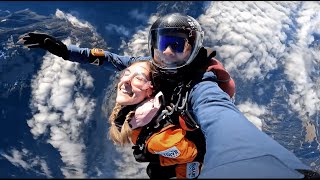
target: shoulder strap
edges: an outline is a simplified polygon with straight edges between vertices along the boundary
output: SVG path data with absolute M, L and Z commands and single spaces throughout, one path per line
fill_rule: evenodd
M 209 50 L 206 51 L 211 54 L 208 55 L 208 59 L 214 58 L 216 55 L 216 51 L 213 50 L 211 53 Z

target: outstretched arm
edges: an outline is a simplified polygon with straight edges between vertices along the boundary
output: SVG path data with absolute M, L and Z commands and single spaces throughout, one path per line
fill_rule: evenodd
M 47 50 L 53 54 L 63 58 L 65 60 L 81 63 L 90 63 L 96 65 L 101 66 L 109 70 L 122 70 L 128 66 L 133 62 L 139 60 L 149 60 L 151 57 L 140 57 L 126 56 L 122 56 L 100 49 L 95 48 L 91 49 L 87 48 L 80 48 L 74 45 L 66 45 L 59 40 L 49 35 L 44 33 L 30 32 L 19 37 L 19 41 L 18 42 L 24 45 L 29 48 L 41 48 Z
M 68 45 L 67 47 L 69 56 L 68 60 L 75 62 L 84 63 L 89 63 L 100 66 L 106 69 L 111 70 L 122 70 L 129 66 L 132 63 L 139 60 L 150 60 L 150 57 L 146 57 L 140 56 L 136 57 L 130 56 L 121 56 L 117 54 L 106 51 L 102 49 L 95 48 L 91 49 L 87 48 L 80 48 L 74 45 Z
M 293 153 L 286 149 L 277 142 L 255 126 L 244 116 L 230 100 L 227 94 L 222 91 L 218 86 L 216 82 L 210 81 L 204 81 L 195 85 L 190 93 L 190 97 L 189 101 L 196 121 L 198 122 L 203 133 L 206 138 L 206 152 L 202 171 L 199 178 L 302 178 L 303 175 L 294 170 L 299 169 L 311 170 L 310 168 L 301 162 Z M 215 75 L 211 72 L 206 72 L 203 78 L 215 78 Z

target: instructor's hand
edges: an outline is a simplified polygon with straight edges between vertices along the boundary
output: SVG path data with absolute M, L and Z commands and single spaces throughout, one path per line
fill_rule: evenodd
M 31 32 L 20 36 L 19 39 L 18 43 L 20 43 L 24 45 L 28 48 L 42 48 L 46 50 L 47 50 L 53 54 L 63 58 L 64 59 L 68 59 L 68 51 L 66 45 L 59 40 L 49 35 L 44 33 Z

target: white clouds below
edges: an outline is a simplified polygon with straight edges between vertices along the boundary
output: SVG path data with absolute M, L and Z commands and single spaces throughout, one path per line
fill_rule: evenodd
M 298 24 L 296 35 L 296 44 L 291 44 L 288 57 L 286 58 L 285 71 L 288 77 L 288 79 L 294 83 L 294 88 L 293 92 L 290 96 L 289 102 L 293 109 L 297 111 L 302 118 L 306 117 L 308 119 L 315 115 L 316 117 L 320 110 L 320 92 L 317 87 L 317 83 L 319 83 L 317 79 L 313 80 L 314 79 L 313 74 L 320 74 L 315 70 L 319 68 L 320 58 L 319 54 L 319 50 L 311 47 L 310 45 L 314 40 L 314 33 L 319 33 L 320 19 L 320 2 L 304 2 L 299 12 L 296 20 Z
M 232 71 L 239 72 L 241 78 L 246 79 L 263 78 L 267 72 L 278 67 L 279 62 L 285 52 L 285 48 L 283 41 L 287 38 L 283 32 L 283 26 L 285 26 L 291 22 L 288 9 L 285 8 L 278 4 L 271 2 L 233 2 L 212 2 L 210 6 L 204 14 L 199 17 L 199 21 L 205 32 L 205 40 L 214 44 L 220 43 L 214 47 L 224 61 L 227 70 Z
M 12 149 L 10 154 L 7 154 L 3 152 L 0 152 L 0 155 L 7 159 L 10 163 L 11 162 L 14 166 L 23 168 L 25 170 L 29 170 L 42 175 L 46 176 L 48 178 L 52 178 L 51 172 L 45 160 L 41 159 L 39 156 L 35 156 L 30 153 L 27 149 L 23 149 L 20 151 L 19 151 L 16 149 Z M 41 172 L 36 169 L 37 167 L 41 169 Z
M 64 12 L 58 9 L 57 8 L 55 15 L 56 17 L 60 19 L 64 19 L 70 22 L 73 26 L 81 28 L 85 28 L 94 29 L 92 25 L 89 23 L 88 22 L 84 22 L 84 23 L 79 20 L 74 16 L 68 13 L 64 13 Z
M 32 118 L 27 122 L 31 129 L 31 132 L 34 136 L 36 138 L 42 135 L 49 135 L 48 142 L 60 152 L 61 160 L 66 164 L 60 168 L 66 178 L 81 178 L 86 177 L 86 173 L 84 171 L 86 167 L 85 156 L 85 146 L 83 140 L 82 128 L 90 118 L 95 106 L 95 100 L 91 98 L 89 94 L 83 94 L 81 88 L 88 89 L 93 88 L 93 78 L 84 70 L 79 68 L 78 64 L 69 61 L 65 61 L 61 58 L 49 53 L 44 56 L 43 64 L 38 74 L 32 82 L 32 91 L 33 97 L 31 104 L 34 113 Z M 70 43 L 70 40 L 66 40 L 66 44 Z
M 260 116 L 267 114 L 266 108 L 264 106 L 260 106 L 252 102 L 248 101 L 245 102 L 237 106 L 241 112 L 245 113 L 244 114 L 248 119 L 251 122 L 259 129 L 262 130 L 263 120 L 260 119 Z
M 215 47 L 225 64 L 227 70 L 233 74 L 245 80 L 260 79 L 268 78 L 267 73 L 284 65 L 286 69 L 284 73 L 294 85 L 288 101 L 292 108 L 299 113 L 300 117 L 309 119 L 309 121 L 317 121 L 312 116 L 319 114 L 320 104 L 320 92 L 315 90 L 317 86 L 312 77 L 311 74 L 316 74 L 315 69 L 319 68 L 319 54 L 314 52 L 318 51 L 309 47 L 314 40 L 313 33 L 319 33 L 320 15 L 319 2 L 261 2 L 212 2 L 204 14 L 199 17 L 199 21 L 205 32 L 205 39 L 210 42 L 216 45 Z M 297 18 L 295 19 L 296 10 L 298 10 Z M 294 41 L 290 40 L 289 36 L 293 37 Z M 251 113 L 255 110 L 249 110 Z
M 133 56 L 149 56 L 148 47 L 148 36 L 149 30 L 152 24 L 157 18 L 158 17 L 154 15 L 150 17 L 148 22 L 148 26 L 142 30 L 140 30 L 135 34 L 134 34 L 132 38 L 127 45 L 128 46 L 127 49 L 125 49 L 124 55 Z M 125 47 L 123 44 L 121 45 L 124 47 Z
M 124 35 L 124 36 L 128 37 L 130 33 L 129 29 L 128 29 L 122 25 L 118 26 L 114 24 L 109 24 L 105 26 L 105 29 L 110 33 L 116 33 L 120 35 Z
M 128 13 L 131 18 L 141 21 L 147 21 L 149 17 L 144 13 L 142 12 L 140 12 L 136 9 L 129 11 L 129 13 Z

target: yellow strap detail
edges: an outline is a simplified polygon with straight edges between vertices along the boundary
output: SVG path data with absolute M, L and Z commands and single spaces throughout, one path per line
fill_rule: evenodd
M 104 57 L 104 50 L 102 49 L 96 48 L 92 48 L 94 49 L 90 49 L 92 50 L 90 51 L 93 56 L 98 57 Z

